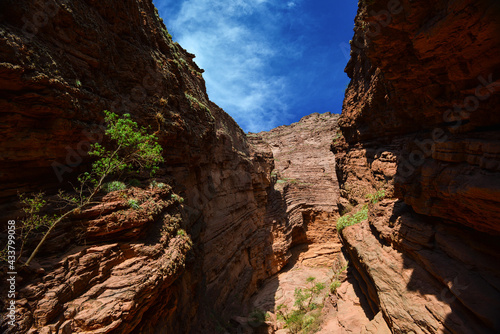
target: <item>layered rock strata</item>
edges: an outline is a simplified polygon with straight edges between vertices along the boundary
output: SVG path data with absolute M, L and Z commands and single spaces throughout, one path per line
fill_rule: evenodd
M 274 244 L 279 245 L 285 250 L 294 249 L 297 256 L 293 261 L 303 265 L 314 266 L 331 266 L 336 255 L 340 250 L 340 245 L 334 223 L 338 217 L 338 212 L 336 203 L 338 198 L 338 185 L 335 175 L 335 158 L 330 151 L 330 142 L 332 133 L 336 132 L 338 115 L 329 113 L 315 114 L 303 117 L 300 121 L 289 126 L 280 126 L 270 131 L 249 136 L 260 136 L 271 148 L 274 161 L 274 169 L 271 173 L 274 185 L 274 197 L 280 198 L 284 215 L 276 217 L 271 210 L 269 219 L 275 220 L 273 233 L 278 240 L 281 236 L 290 237 Z
M 500 63 L 494 55 L 500 51 L 498 16 L 500 11 L 497 1 L 463 1 L 428 2 L 394 1 L 361 2 L 356 19 L 350 59 L 345 71 L 352 79 L 347 91 L 339 124 L 342 134 L 334 143 L 341 194 L 340 207 L 346 211 L 368 202 L 367 196 L 383 189 L 387 198 L 378 204 L 370 204 L 368 219 L 343 231 L 342 239 L 357 273 L 357 277 L 374 312 L 380 310 L 393 333 L 494 333 L 500 330 L 497 314 L 500 310 L 498 261 L 500 177 L 499 135 L 500 115 L 497 111 L 500 100 Z
M 254 293 L 261 281 L 277 271 L 273 246 L 271 227 L 265 220 L 272 165 L 272 152 L 266 148 L 255 150 L 248 145 L 245 134 L 231 118 L 207 98 L 201 69 L 193 61 L 194 56 L 172 41 L 150 0 L 133 0 L 120 2 L 5 1 L 1 3 L 0 44 L 0 109 L 2 144 L 0 151 L 0 197 L 2 201 L 2 232 L 8 219 L 17 217 L 20 213 L 16 194 L 42 190 L 49 196 L 59 188 L 70 189 L 79 173 L 88 169 L 90 159 L 86 154 L 90 143 L 103 141 L 103 110 L 131 114 L 132 119 L 156 134 L 163 149 L 165 161 L 156 177 L 171 185 L 179 196 L 185 198 L 180 225 L 193 241 L 192 250 L 172 253 L 180 245 L 165 244 L 149 235 L 161 217 L 135 217 L 131 212 L 116 220 L 85 218 L 63 224 L 54 231 L 40 253 L 36 278 L 29 270 L 18 275 L 19 308 L 28 308 L 18 316 L 30 314 L 22 327 L 10 328 L 4 321 L 1 331 L 20 332 L 106 331 L 133 332 L 214 332 L 219 316 L 225 321 L 244 308 L 243 301 Z M 186 264 L 186 269 L 164 274 L 159 272 L 167 258 Z M 144 174 L 141 189 L 145 191 L 151 181 Z M 98 305 L 104 311 L 96 313 L 90 309 Z M 93 227 L 80 229 L 92 220 Z M 2 297 L 2 311 L 8 306 Z

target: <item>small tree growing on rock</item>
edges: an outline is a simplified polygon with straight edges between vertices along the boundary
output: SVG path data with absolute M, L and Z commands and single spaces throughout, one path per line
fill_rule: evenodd
M 321 321 L 320 317 L 323 306 L 323 301 L 316 303 L 315 300 L 319 298 L 325 287 L 324 283 L 316 283 L 314 277 L 308 277 L 307 280 L 309 287 L 303 289 L 299 288 L 296 288 L 294 294 L 295 300 L 294 309 L 290 310 L 289 311 L 287 306 L 283 304 L 278 305 L 276 310 L 278 318 L 285 322 L 285 327 L 292 333 L 313 333 L 319 330 Z
M 92 144 L 88 154 L 96 159 L 92 164 L 91 170 L 82 174 L 78 177 L 79 185 L 74 188 L 76 194 L 70 195 L 59 192 L 59 197 L 70 209 L 64 213 L 51 217 L 40 214 L 42 208 L 46 203 L 41 192 L 30 199 L 23 195 L 22 197 L 27 215 L 21 222 L 22 227 L 25 231 L 21 237 L 23 246 L 32 230 L 41 226 L 49 227 L 24 265 L 29 265 L 54 228 L 62 221 L 72 215 L 80 212 L 83 208 L 92 203 L 98 193 L 102 190 L 106 180 L 110 177 L 130 172 L 140 172 L 148 169 L 151 175 L 157 171 L 162 160 L 162 147 L 158 143 L 155 135 L 148 134 L 145 128 L 141 128 L 131 119 L 129 114 L 125 114 L 121 117 L 109 111 L 104 111 L 107 127 L 105 134 L 109 141 L 105 146 L 99 143 Z

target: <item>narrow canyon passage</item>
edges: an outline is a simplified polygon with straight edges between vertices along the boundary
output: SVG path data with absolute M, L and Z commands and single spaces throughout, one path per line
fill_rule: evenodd
M 320 114 L 314 113 L 289 126 L 282 126 L 266 132 L 248 134 L 249 142 L 261 150 L 271 149 L 275 168 L 271 172 L 272 180 L 268 206 L 279 209 L 269 210 L 266 218 L 272 225 L 272 248 L 275 253 L 283 254 L 275 275 L 264 280 L 256 292 L 250 299 L 250 315 L 260 312 L 267 313 L 266 330 L 272 332 L 280 330 L 277 309 L 282 305 L 292 310 L 296 299 L 295 290 L 308 287 L 308 278 L 314 277 L 314 282 L 322 283 L 329 289 L 337 271 L 348 264 L 336 226 L 337 221 L 340 216 L 337 205 L 340 195 L 335 166 L 335 157 L 331 150 L 332 141 L 338 130 L 338 115 L 329 113 Z M 351 270 L 346 270 L 340 274 L 341 284 L 333 295 L 328 291 L 323 291 L 318 301 L 323 306 L 321 318 L 322 329 L 319 333 L 344 334 L 347 328 L 376 333 L 391 333 L 378 312 L 376 319 Z M 255 325 L 248 316 L 237 318 L 241 326 L 250 333 Z
M 2 257 L 0 293 L 0 332 L 42 334 L 97 333 L 262 334 L 313 331 L 324 334 L 340 333 L 491 334 L 500 333 L 500 58 L 500 6 L 498 0 L 388 0 L 360 1 L 345 71 L 351 81 L 346 88 L 342 114 L 314 113 L 293 124 L 258 133 L 246 133 L 231 116 L 209 99 L 203 74 L 193 54 L 175 42 L 151 0 L 111 1 L 9 0 L 0 2 L 0 241 Z M 107 109 L 121 122 L 135 125 L 120 140 L 134 139 L 143 130 L 149 144 L 158 145 L 156 173 L 123 169 L 102 179 L 87 191 L 81 177 L 99 171 L 96 155 L 89 155 L 93 143 L 109 149 L 117 142 L 108 132 Z M 77 195 L 93 197 L 91 202 L 74 200 Z M 297 328 L 297 309 L 303 311 Z

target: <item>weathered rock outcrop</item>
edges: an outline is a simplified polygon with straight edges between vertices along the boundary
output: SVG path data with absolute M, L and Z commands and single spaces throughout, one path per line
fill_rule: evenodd
M 307 277 L 314 277 L 318 282 L 327 284 L 332 277 L 332 267 L 342 256 L 340 252 L 341 245 L 334 223 L 339 216 L 336 203 L 338 198 L 338 185 L 335 175 L 335 157 L 330 151 L 331 139 L 337 128 L 338 115 L 327 113 L 321 114 L 316 113 L 302 118 L 299 122 L 286 126 L 280 126 L 270 131 L 247 135 L 255 150 L 272 152 L 275 167 L 271 172 L 271 187 L 269 191 L 267 211 L 265 219 L 272 237 L 274 275 L 263 282 L 256 294 L 250 299 L 251 309 L 269 313 L 268 330 L 272 332 L 282 329 L 284 324 L 276 319 L 276 309 L 281 303 L 292 309 L 295 301 L 294 293 L 296 288 L 304 288 L 307 284 Z M 247 318 L 239 318 L 241 323 L 250 323 L 247 327 L 251 330 L 252 320 Z
M 499 233 L 500 183 L 500 115 L 497 111 L 500 100 L 500 61 L 495 55 L 500 51 L 499 4 L 494 1 L 465 1 L 362 1 L 356 18 L 351 55 L 346 71 L 351 78 L 339 123 L 342 135 L 334 144 L 341 195 L 340 206 L 345 209 L 367 202 L 366 195 L 383 188 L 388 199 L 369 207 L 369 219 L 344 230 L 341 237 L 356 270 L 356 275 L 374 312 L 380 311 L 394 333 L 494 333 L 500 330 L 498 315 L 500 311 Z
M 146 190 L 135 188 L 112 193 L 104 197 L 101 204 L 83 211 L 68 224 L 58 229 L 45 251 L 50 247 L 58 255 L 39 258 L 36 264 L 20 269 L 19 278 L 24 284 L 18 292 L 17 326 L 12 327 L 3 322 L 4 332 L 82 333 L 130 332 L 140 327 L 144 333 L 158 321 L 158 315 L 148 310 L 153 308 L 160 313 L 165 323 L 169 323 L 177 308 L 180 290 L 171 287 L 183 273 L 192 244 L 190 238 L 179 228 L 183 224 L 181 206 L 169 187 Z M 64 252 L 71 240 L 71 231 L 76 229 L 72 225 L 78 225 L 80 245 Z M 132 198 L 141 204 L 136 208 L 132 208 L 127 203 Z M 99 243 L 103 238 L 110 239 L 109 243 Z
M 315 114 L 303 117 L 300 121 L 289 126 L 281 126 L 268 132 L 262 132 L 255 136 L 254 140 L 260 136 L 262 140 L 270 145 L 273 155 L 275 169 L 271 173 L 274 185 L 274 192 L 270 194 L 281 202 L 275 206 L 283 211 L 276 216 L 271 209 L 268 213 L 274 222 L 273 236 L 277 239 L 272 246 L 282 248 L 283 254 L 290 249 L 295 249 L 297 257 L 294 261 L 311 266 L 331 266 L 336 254 L 340 252 L 340 245 L 334 223 L 338 217 L 338 212 L 336 203 L 338 199 L 338 185 L 335 175 L 335 157 L 329 152 L 331 137 L 337 128 L 338 115 L 329 113 Z

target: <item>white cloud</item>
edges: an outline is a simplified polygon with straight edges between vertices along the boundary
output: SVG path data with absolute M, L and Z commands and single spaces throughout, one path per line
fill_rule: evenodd
M 205 70 L 204 76 L 210 98 L 229 113 L 247 131 L 257 132 L 270 129 L 281 124 L 290 116 L 287 103 L 292 97 L 287 95 L 287 79 L 285 75 L 279 76 L 270 74 L 272 69 L 272 61 L 279 61 L 279 57 L 295 57 L 301 53 L 300 44 L 294 45 L 287 44 L 279 39 L 279 32 L 282 27 L 290 24 L 284 16 L 280 15 L 277 8 L 290 9 L 296 6 L 296 0 L 285 3 L 274 0 L 185 0 L 175 18 L 165 17 L 167 13 L 162 13 L 175 39 L 185 48 L 197 56 L 195 60 L 199 66 Z

